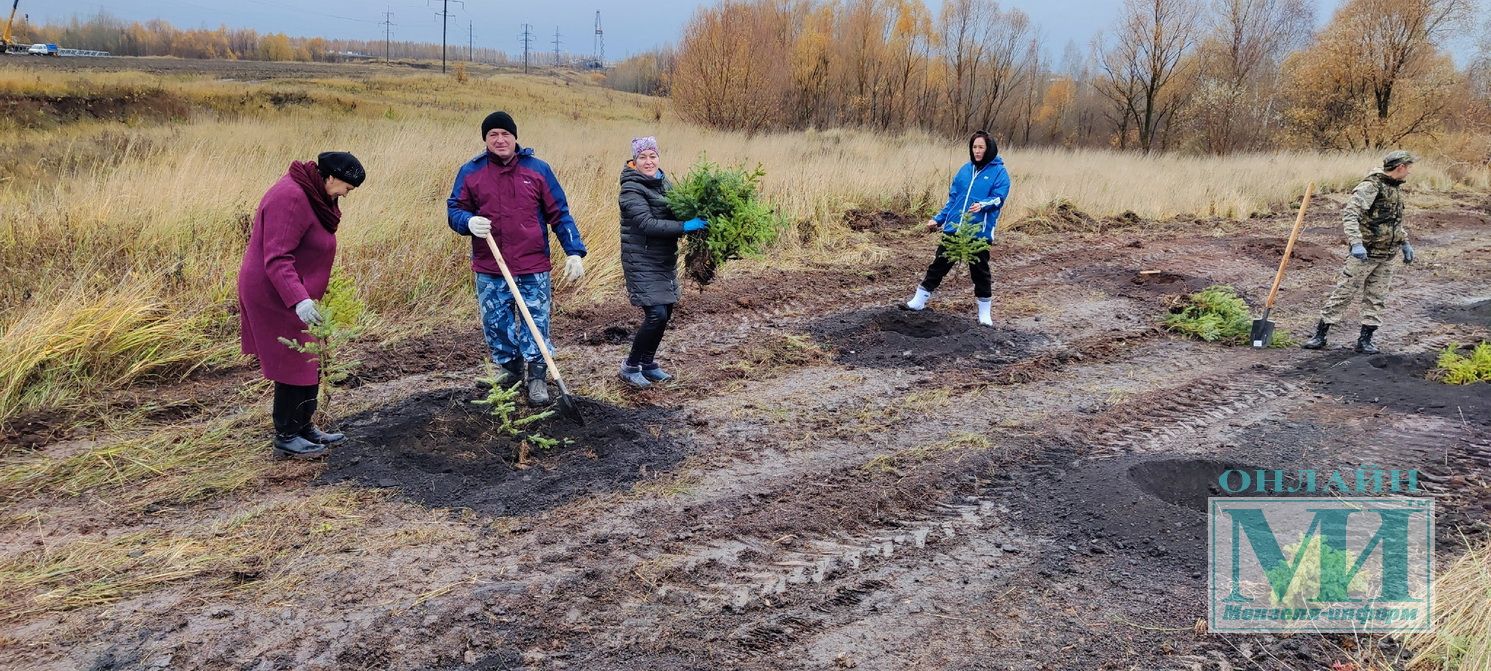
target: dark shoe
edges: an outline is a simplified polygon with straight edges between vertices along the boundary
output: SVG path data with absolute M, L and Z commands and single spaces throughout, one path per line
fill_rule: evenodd
M 1327 344 L 1326 335 L 1332 324 L 1325 323 L 1323 320 L 1317 322 L 1315 335 L 1300 346 L 1305 349 L 1316 350 L 1323 349 Z
M 528 382 L 528 400 L 531 405 L 538 406 L 549 405 L 550 399 L 546 380 L 547 376 L 547 366 L 542 362 L 528 362 L 527 366 Z
M 310 425 L 298 435 L 312 442 L 324 445 L 328 445 L 339 442 L 345 439 L 344 433 L 328 433 L 321 430 L 314 425 Z
M 649 365 L 645 363 L 641 368 L 641 375 L 649 381 L 656 383 L 667 382 L 674 377 L 662 370 L 660 366 L 654 363 Z
M 1374 344 L 1372 340 L 1375 330 L 1379 327 L 1363 325 L 1357 342 L 1354 349 L 1358 353 L 1370 355 L 1375 355 L 1381 352 Z
M 324 456 L 326 451 L 326 446 L 311 441 L 302 436 L 284 436 L 276 435 L 273 446 L 275 456 L 279 458 L 314 459 Z
M 618 378 L 635 388 L 642 389 L 650 387 L 651 383 L 644 373 L 643 368 L 636 366 L 630 366 L 623 364 L 618 374 Z

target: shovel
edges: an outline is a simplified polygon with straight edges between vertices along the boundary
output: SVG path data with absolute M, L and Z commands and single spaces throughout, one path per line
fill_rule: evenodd
M 555 406 L 560 415 L 571 419 L 581 425 L 585 424 L 584 418 L 575 404 L 549 351 L 546 342 L 531 316 L 508 267 L 494 240 L 489 235 L 485 239 L 514 298 L 516 305 L 560 391 Z
M 1289 237 L 1271 289 L 1266 300 L 1262 317 L 1252 322 L 1250 339 L 1254 348 L 1265 348 L 1271 343 L 1275 325 L 1269 319 L 1273 307 L 1294 246 L 1301 232 L 1307 207 L 1311 198 L 1314 186 L 1312 182 L 1307 185 L 1294 226 Z

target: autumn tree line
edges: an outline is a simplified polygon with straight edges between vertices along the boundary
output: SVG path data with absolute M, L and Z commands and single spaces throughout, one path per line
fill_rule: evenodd
M 363 54 L 370 57 L 409 60 L 440 60 L 441 44 L 376 40 L 356 40 L 291 37 L 281 33 L 260 33 L 251 29 L 218 28 L 214 29 L 180 29 L 166 21 L 126 22 L 105 12 L 85 19 L 75 17 L 64 23 L 31 25 L 22 23 L 15 29 L 17 40 L 54 43 L 70 48 L 100 50 L 121 56 L 164 56 L 199 59 L 323 62 L 345 60 L 348 54 Z M 510 62 L 506 53 L 498 50 L 477 48 L 468 53 L 467 45 L 451 42 L 447 56 L 452 60 L 465 60 L 469 57 L 484 63 L 505 64 Z
M 1088 44 L 1053 49 L 1024 11 L 993 0 L 944 0 L 935 15 L 923 0 L 728 0 L 696 12 L 676 47 L 635 57 L 617 65 L 609 75 L 613 87 L 671 97 L 686 118 L 717 128 L 750 132 L 846 126 L 891 131 L 915 128 L 954 137 L 982 127 L 1012 145 L 1074 146 L 1217 154 L 1282 148 L 1361 149 L 1409 144 L 1458 152 L 1479 163 L 1488 159 L 1485 133 L 1491 120 L 1491 44 L 1468 39 L 1477 29 L 1475 0 L 1347 0 L 1318 31 L 1313 0 L 1123 0 L 1119 18 Z M 1457 68 L 1445 45 L 1461 39 L 1476 53 L 1467 67 Z

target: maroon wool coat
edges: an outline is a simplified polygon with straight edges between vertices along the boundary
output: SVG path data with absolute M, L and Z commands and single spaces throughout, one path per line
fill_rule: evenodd
M 288 173 L 268 190 L 257 209 L 238 280 L 243 353 L 257 356 L 264 376 L 273 381 L 295 385 L 309 386 L 319 383 L 318 364 L 315 357 L 295 351 L 279 341 L 281 337 L 304 343 L 312 340 L 293 307 L 302 300 L 322 298 L 328 285 L 336 249 L 336 236 L 320 224 L 305 193 Z

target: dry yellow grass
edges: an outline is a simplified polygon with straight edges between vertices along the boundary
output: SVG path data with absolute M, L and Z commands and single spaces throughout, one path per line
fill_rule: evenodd
M 446 518 L 446 511 L 418 511 L 406 504 L 389 504 L 384 494 L 372 490 L 332 487 L 284 500 L 255 505 L 231 517 L 181 530 L 145 530 L 30 549 L 0 559 L 0 596 L 10 606 L 0 616 L 0 621 L 22 619 L 42 612 L 55 612 L 106 604 L 171 585 L 187 584 L 186 593 L 199 598 L 222 598 L 234 592 L 269 593 L 282 600 L 290 596 L 305 570 L 334 561 L 337 553 L 352 548 L 374 551 L 466 538 L 470 533 Z M 384 511 L 402 511 L 400 524 L 388 526 L 370 524 L 369 517 Z
M 1434 580 L 1435 618 L 1433 631 L 1408 636 L 1404 641 L 1407 647 L 1417 652 L 1406 667 L 1418 671 L 1471 671 L 1491 668 L 1491 545 L 1483 543 L 1478 547 L 1472 547 Z
M 521 140 L 554 166 L 589 247 L 588 275 L 576 285 L 560 285 L 562 301 L 606 299 L 619 289 L 617 178 L 634 135 L 658 135 L 666 170 L 681 174 L 696 158 L 764 165 L 766 196 L 812 234 L 787 236 L 773 262 L 839 257 L 844 239 L 841 212 L 854 206 L 926 211 L 941 204 L 951 172 L 966 158 L 963 144 L 917 133 L 894 136 L 839 130 L 750 136 L 710 131 L 677 120 L 657 100 L 546 77 L 474 77 L 465 85 L 449 77 L 414 76 L 337 80 L 289 80 L 249 85 L 185 76 L 43 74 L 0 67 L 0 93 L 152 88 L 185 101 L 197 110 L 188 122 L 134 125 L 89 123 L 48 131 L 8 131 L 13 138 L 46 154 L 46 165 L 60 166 L 47 178 L 0 184 L 0 265 L 0 362 L 0 381 L 35 381 L 34 352 L 55 338 L 30 325 L 47 323 L 58 310 L 75 313 L 122 300 L 159 307 L 151 328 L 208 334 L 214 343 L 230 345 L 236 329 L 229 314 L 249 217 L 262 194 L 290 163 L 332 148 L 355 152 L 368 167 L 368 182 L 345 201 L 338 260 L 355 278 L 361 293 L 393 329 L 417 324 L 440 326 L 474 318 L 465 240 L 448 231 L 443 204 L 458 165 L 480 152 L 479 121 L 489 109 L 509 108 L 518 120 Z M 1013 219 L 1062 197 L 1090 214 L 1245 216 L 1293 198 L 1308 180 L 1341 189 L 1365 173 L 1374 156 L 1285 154 L 1218 159 L 1021 149 L 1004 156 L 1016 182 L 1006 217 Z M 9 391 L 0 399 L 0 417 L 129 380 L 86 367 L 54 389 Z M 159 370 L 183 350 L 133 352 L 127 370 Z M 1449 189 L 1453 181 L 1428 160 L 1420 168 L 1419 189 Z M 253 103 L 277 92 L 300 95 L 282 109 Z

